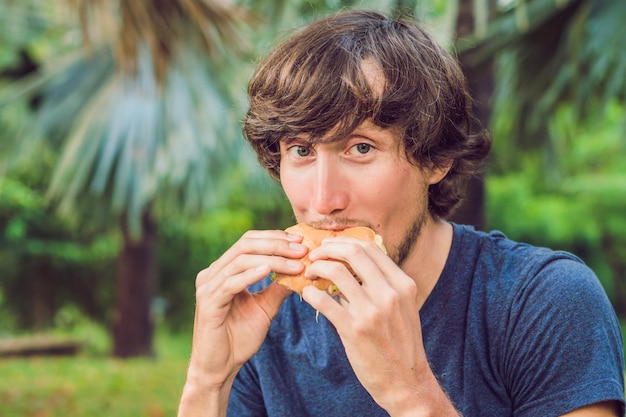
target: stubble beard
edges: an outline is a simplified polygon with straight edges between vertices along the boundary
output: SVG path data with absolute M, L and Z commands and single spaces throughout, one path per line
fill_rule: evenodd
M 414 247 L 421 233 L 427 217 L 425 212 L 419 212 L 416 216 L 410 228 L 405 233 L 403 238 L 394 253 L 390 253 L 389 255 L 394 262 L 401 268 Z

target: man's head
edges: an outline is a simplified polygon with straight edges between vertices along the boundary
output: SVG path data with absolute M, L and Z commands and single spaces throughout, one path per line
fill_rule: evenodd
M 257 153 L 260 162 L 275 179 L 280 177 L 280 140 L 305 134 L 311 141 L 330 141 L 344 137 L 368 119 L 379 127 L 398 129 L 403 140 L 400 145 L 409 161 L 418 166 L 430 168 L 450 168 L 444 179 L 430 186 L 428 193 L 428 208 L 433 217 L 446 217 L 460 201 L 466 178 L 476 173 L 490 146 L 488 137 L 481 133 L 472 135 L 471 101 L 466 88 L 464 77 L 456 61 L 423 30 L 412 22 L 391 20 L 375 12 L 363 11 L 349 11 L 318 20 L 284 42 L 261 62 L 249 85 L 250 107 L 245 120 L 244 133 Z

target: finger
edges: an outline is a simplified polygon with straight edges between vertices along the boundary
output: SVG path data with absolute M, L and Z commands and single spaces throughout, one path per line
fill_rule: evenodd
M 202 293 L 223 293 L 224 295 L 220 302 L 229 302 L 237 294 L 245 290 L 251 285 L 257 282 L 266 276 L 272 271 L 283 274 L 296 275 L 300 273 L 304 270 L 304 265 L 301 261 L 277 256 L 251 255 L 239 255 L 234 261 L 227 265 L 220 271 L 216 275 L 212 275 L 215 271 L 209 268 L 201 272 L 197 279 L 197 289 L 202 288 Z M 205 279 L 204 275 L 208 275 Z
M 246 270 L 267 263 L 277 272 L 294 273 L 299 273 L 301 269 L 300 263 L 287 262 L 285 258 L 294 260 L 302 258 L 308 251 L 307 247 L 290 239 L 290 235 L 280 231 L 270 231 L 264 234 L 260 232 L 255 235 L 264 237 L 242 238 L 218 259 L 210 265 L 205 272 L 198 276 L 197 285 L 203 284 L 203 280 L 207 281 L 213 279 L 222 280 L 229 276 L 240 274 Z
M 259 281 L 268 275 L 272 271 L 268 263 L 247 270 L 239 274 L 234 275 L 220 281 L 214 280 L 205 280 L 200 277 L 206 270 L 201 272 L 196 280 L 202 282 L 199 286 L 197 283 L 196 296 L 199 305 L 200 300 L 209 299 L 211 304 L 216 307 L 220 308 L 230 303 L 236 295 L 246 290 L 251 285 Z
M 399 268 L 382 250 L 376 243 L 345 236 L 340 236 L 324 239 L 321 246 L 309 253 L 309 258 L 313 261 L 320 258 L 331 258 L 347 262 L 363 283 L 364 287 L 371 286 L 375 288 L 378 285 L 390 285 L 396 289 L 402 288 L 404 283 L 402 278 L 398 279 L 393 277 L 403 276 L 403 274 L 398 274 Z
M 347 322 L 346 317 L 348 313 L 346 311 L 337 301 L 326 292 L 318 289 L 312 286 L 305 286 L 302 292 L 302 299 L 311 305 L 316 310 L 323 314 L 337 329 L 343 323 Z
M 319 260 L 314 262 L 306 268 L 304 275 L 305 278 L 310 279 L 323 278 L 331 280 L 337 287 L 340 292 L 349 300 L 358 301 L 358 297 L 362 296 L 362 291 L 359 292 L 361 285 L 348 269 L 346 265 L 336 260 Z
M 309 253 L 309 259 L 313 262 L 319 259 L 332 259 L 341 261 L 347 263 L 361 281 L 363 286 L 374 285 L 380 280 L 384 278 L 377 263 L 373 258 L 366 245 L 357 239 L 336 240 L 334 239 L 325 239 L 319 247 Z
M 294 258 L 302 257 L 306 251 L 306 247 L 300 244 L 303 238 L 302 236 L 285 232 L 280 230 L 253 230 L 245 232 L 238 241 L 234 244 L 217 260 L 212 265 L 216 269 L 220 269 L 231 262 L 238 256 L 243 253 L 252 254 L 257 254 L 276 255 Z
M 296 275 L 301 273 L 304 269 L 304 265 L 300 259 L 293 259 L 272 255 L 253 255 L 243 254 L 238 257 L 232 262 L 224 267 L 218 274 L 216 278 L 218 282 L 223 280 L 230 276 L 237 275 L 247 270 L 256 268 L 261 265 L 267 264 L 272 272 L 289 275 Z
M 362 282 L 360 293 L 368 296 L 357 297 L 359 292 L 350 293 L 346 292 L 346 298 L 355 304 L 356 309 L 366 308 L 369 304 L 376 304 L 390 307 L 399 304 L 410 312 L 414 311 L 418 294 L 416 282 L 406 274 L 374 243 L 346 237 L 328 238 L 316 251 L 309 254 L 309 258 L 314 258 L 325 255 L 329 255 L 336 259 L 349 263 L 351 267 Z
M 379 260 L 391 260 L 385 251 L 376 243 L 372 241 L 364 240 L 348 236 L 344 236 L 340 235 L 326 238 L 322 241 L 322 244 L 331 242 L 335 243 L 358 244 L 368 252 L 374 259 Z

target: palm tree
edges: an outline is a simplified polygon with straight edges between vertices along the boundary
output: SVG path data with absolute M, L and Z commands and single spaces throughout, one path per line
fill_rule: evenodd
M 499 105 L 507 103 L 506 111 L 519 116 L 510 130 L 511 159 L 498 162 L 511 166 L 518 159 L 514 151 L 543 148 L 547 158 L 551 153 L 550 137 L 547 125 L 561 104 L 570 103 L 577 108 L 581 117 L 602 112 L 603 105 L 614 100 L 624 101 L 626 97 L 626 57 L 622 52 L 626 44 L 620 29 L 626 15 L 626 3 L 612 0 L 517 0 L 490 14 L 490 18 L 483 23 L 485 27 L 469 33 L 460 33 L 456 47 L 467 69 L 479 68 L 495 58 L 498 72 L 497 88 L 492 102 Z M 547 160 L 546 168 L 555 167 L 554 161 Z M 494 10 L 493 3 L 480 8 Z M 486 4 L 491 0 L 475 0 Z M 461 3 L 472 3 L 466 0 Z
M 110 225 L 113 220 L 119 223 L 123 243 L 117 266 L 117 303 L 113 326 L 114 356 L 123 357 L 150 354 L 152 344 L 150 304 L 155 291 L 157 222 L 160 216 L 196 213 L 220 200 L 228 186 L 223 176 L 245 157 L 236 134 L 230 129 L 238 125 L 232 107 L 239 105 L 238 96 L 247 78 L 247 72 L 234 70 L 232 49 L 243 45 L 245 15 L 238 6 L 215 0 L 148 0 L 109 2 L 81 0 L 70 2 L 79 17 L 83 50 L 59 57 L 36 74 L 10 89 L 0 99 L 5 104 L 27 93 L 41 96 L 31 130 L 21 136 L 21 155 L 37 159 L 37 142 L 42 136 L 61 153 L 51 176 L 47 197 L 65 214 L 78 217 L 83 223 Z M 317 9 L 308 1 L 256 3 L 246 5 L 258 9 L 257 18 L 266 23 L 268 40 L 293 23 L 294 16 L 313 16 Z M 39 2 L 31 0 L 21 11 L 27 16 Z M 17 8 L 16 4 L 0 2 L 2 6 Z M 232 91 L 230 84 L 240 86 Z
M 21 84 L 26 92 L 37 92 L 42 98 L 33 123 L 40 135 L 31 130 L 23 138 L 23 153 L 35 148 L 36 138 L 45 136 L 52 145 L 60 149 L 60 157 L 51 177 L 48 197 L 64 213 L 76 215 L 84 222 L 109 224 L 118 221 L 123 242 L 117 269 L 117 305 L 113 326 L 114 356 L 123 357 L 151 354 L 153 327 L 150 312 L 157 277 L 155 248 L 158 217 L 198 212 L 218 200 L 228 185 L 219 180 L 241 156 L 240 145 L 235 130 L 238 104 L 230 89 L 224 75 L 231 66 L 234 52 L 242 51 L 244 14 L 237 6 L 218 0 L 145 0 L 109 2 L 84 0 L 71 2 L 80 17 L 84 49 L 55 60 L 52 65 Z
M 519 153 L 536 149 L 544 155 L 546 180 L 553 181 L 558 177 L 558 156 L 548 126 L 562 103 L 572 103 L 582 116 L 602 112 L 602 106 L 614 99 L 623 101 L 626 97 L 626 56 L 622 53 L 625 42 L 620 29 L 621 22 L 626 18 L 626 3 L 607 0 L 516 0 L 500 8 L 494 0 L 459 0 L 457 4 L 458 13 L 455 47 L 470 82 L 470 86 L 476 99 L 475 111 L 485 126 L 491 125 L 492 110 L 515 114 L 514 123 L 507 132 L 507 154 L 493 161 L 493 170 L 519 168 Z M 482 200 L 484 193 L 482 180 L 470 184 L 469 198 L 456 215 L 457 220 L 481 227 L 484 221 Z

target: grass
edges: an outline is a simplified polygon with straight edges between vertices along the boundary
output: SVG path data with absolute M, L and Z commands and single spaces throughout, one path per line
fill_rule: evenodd
M 73 357 L 43 357 L 0 360 L 0 417 L 65 417 L 69 416 L 151 417 L 174 416 L 185 377 L 190 348 L 190 339 L 189 335 L 177 336 L 159 334 L 155 342 L 157 355 L 153 358 L 118 360 L 104 356 L 80 355 Z
M 102 354 L 102 347 L 74 357 L 44 357 L 13 359 L 0 359 L 0 417 L 156 417 L 175 416 L 180 395 L 185 377 L 190 349 L 190 335 L 173 335 L 160 332 L 155 341 L 156 357 L 125 360 L 116 360 Z

